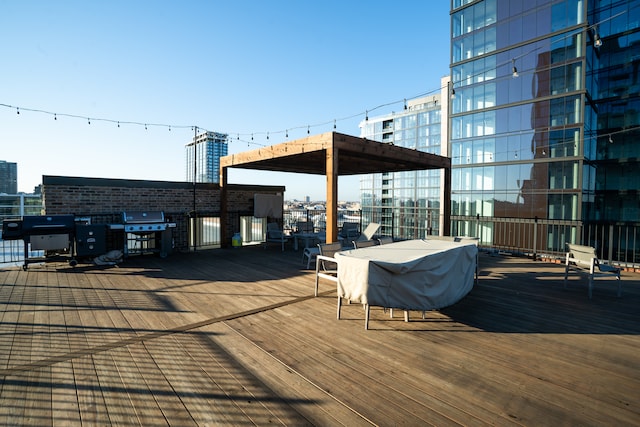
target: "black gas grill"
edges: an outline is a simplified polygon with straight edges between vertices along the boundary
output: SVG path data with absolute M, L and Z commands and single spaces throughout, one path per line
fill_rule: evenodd
M 23 269 L 27 270 L 27 265 L 32 262 L 40 262 L 55 255 L 62 255 L 71 257 L 70 264 L 76 265 L 73 255 L 73 245 L 75 229 L 75 219 L 74 215 L 45 215 L 43 216 L 24 216 L 20 219 L 7 219 L 3 220 L 3 229 L 2 238 L 5 240 L 24 240 L 24 262 Z M 44 257 L 29 258 L 29 254 L 35 251 L 43 251 Z
M 163 258 L 167 256 L 172 248 L 172 236 L 171 229 L 176 227 L 176 224 L 167 220 L 162 211 L 128 211 L 122 213 L 123 226 L 125 234 L 125 239 L 124 252 L 125 256 L 137 254 L 152 253 L 157 253 Z

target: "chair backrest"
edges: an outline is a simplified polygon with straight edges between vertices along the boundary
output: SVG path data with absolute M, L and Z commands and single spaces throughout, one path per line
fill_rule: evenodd
M 571 254 L 573 259 L 578 263 L 584 265 L 590 265 L 593 258 L 596 265 L 598 264 L 598 259 L 595 248 L 588 246 L 579 245 L 567 243 L 567 251 Z
M 342 249 L 342 245 L 339 241 L 334 243 L 319 243 L 318 246 L 320 255 L 329 257 L 333 258 L 336 252 L 340 252 Z M 321 262 L 321 266 L 323 270 L 331 270 L 336 268 L 336 264 L 334 262 L 330 262 L 322 260 Z
M 359 224 L 354 222 L 344 222 L 342 226 L 341 230 L 339 234 L 340 236 L 349 238 L 350 237 L 355 237 L 359 235 Z
M 378 244 L 379 243 L 375 240 L 355 240 L 353 241 L 354 247 L 355 249 L 364 248 L 374 246 Z
M 380 245 L 391 243 L 394 241 L 392 237 L 388 236 L 383 236 L 378 239 Z
M 296 224 L 297 231 L 305 233 L 312 232 L 314 231 L 314 226 L 313 222 L 309 221 L 298 221 Z
M 373 237 L 377 232 L 380 227 L 379 223 L 372 222 L 366 227 L 361 236 L 362 240 L 369 240 L 373 239 Z
M 279 224 L 274 222 L 275 223 L 268 223 L 267 226 L 267 238 L 280 238 L 283 236 L 283 232 L 280 228 Z

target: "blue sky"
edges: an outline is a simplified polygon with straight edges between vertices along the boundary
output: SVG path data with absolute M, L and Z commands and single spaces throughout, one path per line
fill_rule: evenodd
M 449 73 L 449 1 L 259 1 L 62 1 L 0 0 L 0 148 L 0 159 L 18 163 L 18 191 L 31 192 L 44 175 L 185 181 L 184 145 L 193 137 L 192 125 L 233 135 L 229 154 L 286 141 L 301 137 L 331 131 L 335 119 L 338 132 L 359 135 L 359 124 L 368 109 L 372 117 L 401 109 L 403 99 L 438 90 L 441 77 Z M 232 170 L 228 182 L 287 186 L 285 198 L 325 200 L 325 180 L 323 176 Z M 359 200 L 358 177 L 342 177 L 339 181 L 340 200 Z

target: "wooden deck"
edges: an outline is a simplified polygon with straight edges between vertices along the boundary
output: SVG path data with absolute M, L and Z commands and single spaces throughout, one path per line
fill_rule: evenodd
M 303 269 L 301 252 L 250 247 L 171 255 L 166 260 L 150 256 L 131 258 L 117 267 L 69 266 L 61 262 L 30 266 L 26 272 L 19 267 L 0 269 L 0 425 L 143 425 L 289 425 L 351 426 L 368 425 L 549 425 L 640 425 L 640 273 L 623 273 L 623 298 L 616 298 L 616 287 L 597 281 L 592 301 L 588 299 L 586 279 L 575 276 L 564 290 L 562 265 L 481 254 L 479 284 L 458 305 L 422 316 L 414 311 L 408 324 L 398 312 L 393 320 L 380 309 L 372 309 L 370 330 L 364 331 L 364 311 L 357 303 L 343 307 L 343 320 L 336 320 L 335 284 L 322 283 L 320 297 L 313 298 L 313 272 Z

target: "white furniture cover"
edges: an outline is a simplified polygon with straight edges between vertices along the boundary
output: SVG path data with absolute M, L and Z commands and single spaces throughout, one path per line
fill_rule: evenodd
M 351 301 L 369 305 L 408 310 L 430 310 L 442 308 L 456 303 L 469 293 L 473 286 L 476 267 L 478 249 L 476 243 L 433 240 L 409 240 L 389 244 L 339 252 L 334 255 L 338 265 L 338 295 Z

